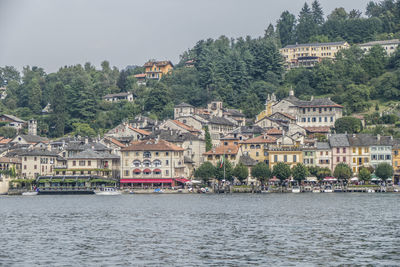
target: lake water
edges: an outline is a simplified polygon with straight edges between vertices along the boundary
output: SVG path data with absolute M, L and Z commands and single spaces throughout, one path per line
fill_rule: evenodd
M 55 266 L 196 266 L 202 265 L 221 266 L 242 266 L 269 265 L 300 266 L 355 265 L 400 265 L 400 194 L 333 193 L 329 194 L 298 194 L 171 195 L 71 196 L 0 196 L 0 266 L 32 266 L 36 265 Z

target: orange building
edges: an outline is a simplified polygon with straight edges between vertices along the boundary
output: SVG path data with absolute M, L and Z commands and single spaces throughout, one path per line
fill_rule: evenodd
M 148 62 L 144 64 L 146 77 L 148 79 L 154 79 L 159 80 L 161 79 L 163 75 L 168 74 L 173 68 L 173 64 L 169 61 L 148 61 Z

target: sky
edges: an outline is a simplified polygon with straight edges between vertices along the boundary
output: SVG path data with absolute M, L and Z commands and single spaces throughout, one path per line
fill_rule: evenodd
M 195 45 L 197 41 L 209 38 L 217 38 L 222 35 L 235 38 L 248 36 L 257 37 L 262 35 L 270 22 L 274 25 L 282 12 L 288 10 L 297 16 L 305 1 L 311 4 L 311 0 L 151 0 L 4 0 L 0 0 L 0 66 L 11 65 L 20 70 L 26 65 L 43 67 L 47 73 L 54 72 L 63 66 L 89 62 L 98 67 L 103 60 L 108 60 L 113 67 L 124 68 L 128 65 L 143 65 L 148 59 L 167 60 L 177 63 L 181 54 Z M 326 16 L 336 7 L 344 7 L 347 11 L 358 9 L 364 12 L 367 4 L 370 0 L 319 0 Z

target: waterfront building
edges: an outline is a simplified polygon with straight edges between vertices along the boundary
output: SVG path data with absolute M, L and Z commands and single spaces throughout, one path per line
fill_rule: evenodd
M 65 166 L 61 165 L 56 166 L 55 171 L 55 175 L 82 176 L 95 176 L 105 178 L 112 178 L 116 179 L 120 177 L 120 157 L 116 155 L 106 152 L 95 151 L 90 149 L 86 149 L 65 159 L 66 164 Z
M 317 157 L 316 159 L 317 150 L 314 143 L 313 143 L 308 146 L 304 146 L 302 151 L 303 153 L 303 164 L 306 166 L 316 166 L 317 164 Z
M 268 148 L 267 153 L 268 157 L 267 162 L 272 170 L 273 166 L 277 164 L 279 162 L 283 162 L 291 167 L 295 166 L 296 164 L 304 162 L 303 161 L 303 155 L 302 148 L 297 146 L 277 146 L 273 147 L 273 146 Z
M 400 40 L 398 39 L 394 39 L 392 40 L 387 40 L 377 41 L 373 41 L 361 44 L 359 46 L 363 51 L 367 52 L 374 46 L 381 46 L 386 52 L 388 56 L 391 56 L 396 50 L 400 43 Z
M 23 178 L 31 179 L 35 179 L 39 176 L 46 175 L 52 175 L 56 164 L 57 158 L 59 157 L 57 153 L 45 150 L 30 150 L 25 152 L 20 153 L 19 157 L 21 161 L 22 167 L 21 173 Z
M 176 179 L 182 179 L 185 174 L 184 153 L 185 149 L 161 139 L 151 139 L 147 140 L 144 140 L 132 142 L 129 146 L 121 149 L 122 157 L 121 177 L 120 184 L 138 185 L 151 184 L 170 185 L 170 186 L 175 184 Z
M 5 171 L 14 171 L 17 177 L 18 177 L 21 175 L 21 171 L 22 167 L 21 160 L 20 158 L 6 157 L 0 157 L 0 170 Z M 2 176 L 1 174 L 0 176 Z
M 334 171 L 336 166 L 340 163 L 344 163 L 350 166 L 350 146 L 347 134 L 333 134 L 329 135 L 329 146 L 331 147 L 332 151 L 332 161 L 331 159 L 332 165 L 332 172 Z
M 370 148 L 370 154 L 371 158 L 370 160 L 370 164 L 375 168 L 381 163 L 386 163 L 390 165 L 392 165 L 392 148 L 394 144 L 394 140 L 392 136 L 380 136 L 379 134 L 376 136 L 372 136 L 372 137 L 374 141 L 371 147 Z
M 328 168 L 332 170 L 332 150 L 329 144 L 329 142 L 316 142 L 316 165 L 319 167 L 324 168 Z
M 375 140 L 374 136 L 366 134 L 352 134 L 348 135 L 348 139 L 350 147 L 350 166 L 353 172 L 358 174 L 360 167 L 366 166 L 364 167 L 370 166 L 370 147 L 374 145 L 376 140 Z
M 172 71 L 174 66 L 173 65 L 171 61 L 149 61 L 145 63 L 143 67 L 145 68 L 146 79 L 161 80 L 162 76 L 167 74 L 171 72 Z
M 393 143 L 392 150 L 392 164 L 394 171 L 394 182 L 395 184 L 399 184 L 400 180 L 400 139 L 395 139 Z

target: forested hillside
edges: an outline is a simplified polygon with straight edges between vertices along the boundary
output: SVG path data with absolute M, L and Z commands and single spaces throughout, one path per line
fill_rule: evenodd
M 1 102 L 0 111 L 18 116 L 24 119 L 38 118 L 40 134 L 56 137 L 66 134 L 94 135 L 103 133 L 126 118 L 132 118 L 139 113 L 160 119 L 172 117 L 174 104 L 184 101 L 196 106 L 203 106 L 210 100 L 221 99 L 227 107 L 241 108 L 248 118 L 252 118 L 262 110 L 267 94 L 274 92 L 280 98 L 284 98 L 292 87 L 297 97 L 305 99 L 315 96 L 330 96 L 335 101 L 344 105 L 346 114 L 379 110 L 392 101 L 400 101 L 400 49 L 390 58 L 381 47 L 374 47 L 369 53 L 365 53 L 354 44 L 368 41 L 400 38 L 400 0 L 387 0 L 379 2 L 371 2 L 367 5 L 365 15 L 357 10 L 346 11 L 342 8 L 337 8 L 330 14 L 325 14 L 318 1 L 314 1 L 310 7 L 306 3 L 298 15 L 284 11 L 275 25 L 268 25 L 263 36 L 255 38 L 247 37 L 232 39 L 223 36 L 215 40 L 211 39 L 201 40 L 190 50 L 183 52 L 180 62 L 175 65 L 174 71 L 159 82 L 148 82 L 147 86 L 138 86 L 133 75 L 142 72 L 142 68 L 131 68 L 121 71 L 104 61 L 100 70 L 89 64 L 62 67 L 55 73 L 45 73 L 41 67 L 25 67 L 21 74 L 15 68 L 7 66 L 0 69 L 0 83 L 7 88 L 8 97 Z M 344 40 L 353 45 L 350 49 L 342 51 L 338 56 L 336 61 L 324 61 L 312 69 L 298 68 L 285 72 L 282 58 L 278 50 L 288 44 L 298 43 L 339 41 Z M 136 97 L 135 102 L 109 103 L 101 100 L 105 94 L 132 91 Z M 49 102 L 53 110 L 49 115 L 41 115 L 41 111 Z M 194 60 L 195 64 L 194 68 L 188 68 L 183 65 L 188 60 Z

